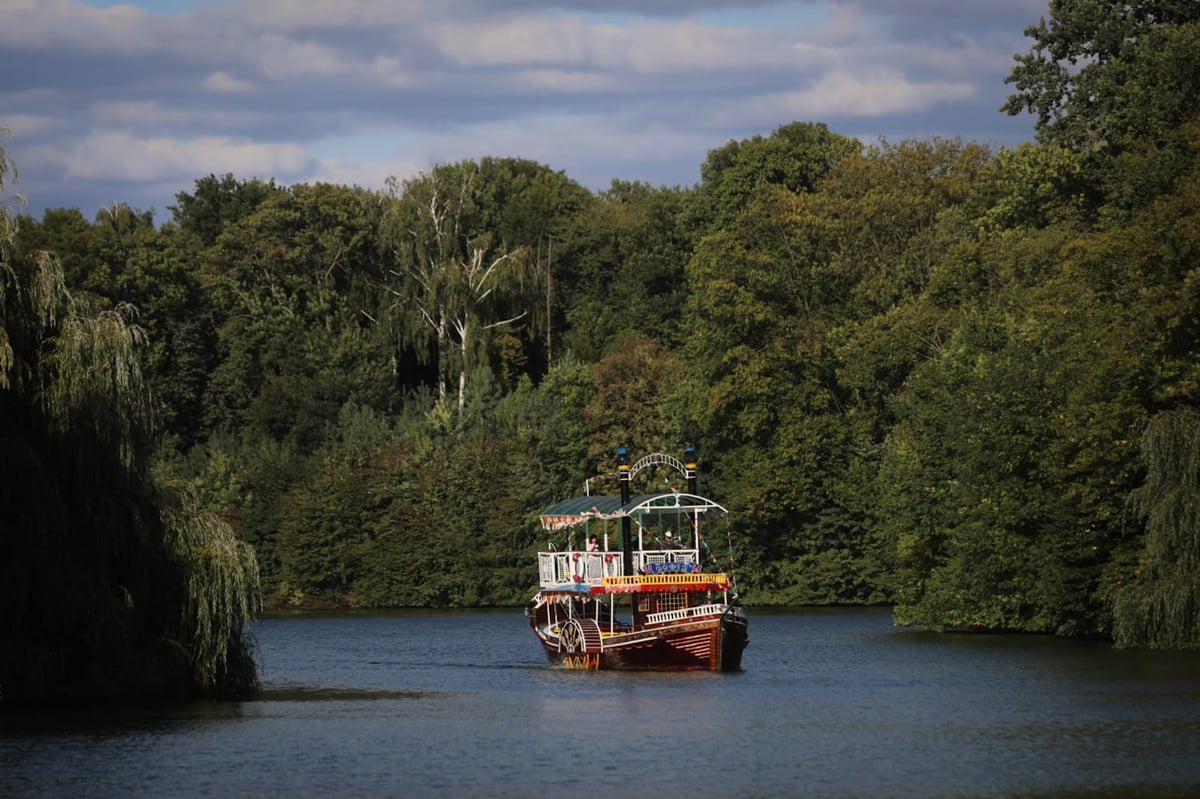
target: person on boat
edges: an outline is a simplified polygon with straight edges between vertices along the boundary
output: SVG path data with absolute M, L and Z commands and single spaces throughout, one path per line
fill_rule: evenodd
M 592 535 L 588 540 L 587 551 L 590 552 L 597 552 L 601 550 L 599 544 L 597 535 Z
M 667 530 L 664 534 L 664 549 L 677 549 L 681 545 L 674 539 L 671 531 Z

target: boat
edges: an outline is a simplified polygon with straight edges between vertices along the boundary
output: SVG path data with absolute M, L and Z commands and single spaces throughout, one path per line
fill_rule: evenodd
M 726 508 L 697 493 L 695 447 L 687 448 L 684 462 L 657 451 L 630 465 L 626 448 L 617 450 L 620 495 L 592 495 L 590 482 L 585 484 L 583 494 L 556 504 L 539 514 L 542 528 L 556 536 L 538 556 L 539 587 L 524 612 L 551 666 L 572 670 L 739 671 L 748 639 L 748 619 L 738 597 L 730 543 L 727 569 L 721 566 L 708 544 L 709 529 L 728 521 Z M 631 494 L 631 484 L 639 472 L 653 467 L 657 473 L 680 474 L 687 485 L 681 492 L 667 480 L 657 493 Z

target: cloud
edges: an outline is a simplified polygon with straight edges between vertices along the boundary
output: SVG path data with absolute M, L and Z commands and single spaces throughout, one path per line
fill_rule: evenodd
M 200 107 L 183 107 L 156 99 L 152 100 L 129 100 L 99 101 L 88 110 L 88 127 L 93 130 L 150 131 L 166 129 L 193 130 L 209 127 L 226 127 L 243 125 L 248 114 L 225 112 L 214 115 L 211 110 Z
M 835 116 L 869 117 L 889 115 L 926 110 L 936 105 L 970 98 L 976 90 L 970 83 L 948 81 L 919 82 L 911 80 L 898 71 L 884 67 L 873 67 L 858 74 L 843 72 L 833 72 L 823 75 L 814 85 L 803 90 L 768 99 L 777 100 L 779 106 L 773 111 L 776 118 L 790 110 L 800 118 L 820 119 Z
M 401 181 L 418 175 L 428 170 L 433 164 L 400 158 L 388 160 L 372 161 L 332 158 L 322 158 L 315 161 L 311 166 L 310 176 L 306 182 L 318 182 L 375 189 L 382 187 L 388 178 L 395 177 Z
M 441 161 L 506 154 L 541 161 L 597 189 L 616 177 L 685 186 L 695 181 L 708 150 L 798 120 L 823 122 L 846 135 L 983 135 L 988 141 L 1013 142 L 1031 136 L 1031 122 L 999 115 L 1013 53 L 1024 48 L 1022 29 L 1043 14 L 1044 4 L 1028 0 L 994 3 L 953 0 L 801 0 L 753 3 L 712 0 L 229 0 L 196 4 L 179 13 L 155 12 L 150 0 L 102 8 L 71 0 L 8 0 L 0 10 L 0 95 L 0 125 L 14 132 L 5 145 L 21 171 L 21 188 L 36 206 L 84 205 L 119 189 L 131 205 L 165 207 L 162 186 L 188 189 L 196 178 L 215 172 L 299 182 L 347 177 L 368 186 L 396 171 L 419 171 Z
M 605 70 L 614 74 L 631 73 L 671 76 L 732 70 L 744 73 L 757 69 L 780 69 L 795 60 L 784 35 L 718 27 L 685 20 L 676 23 L 646 22 L 620 27 L 610 24 L 588 24 L 579 19 L 552 17 L 519 17 L 496 23 L 479 22 L 447 25 L 440 30 L 438 40 L 441 51 L 456 64 L 467 66 L 521 67 L 535 65 L 551 65 L 566 68 Z
M 35 163 L 52 163 L 61 168 L 63 176 L 70 180 L 123 182 L 156 180 L 166 176 L 185 180 L 202 175 L 194 170 L 198 164 L 208 165 L 208 171 L 244 174 L 298 174 L 311 165 L 305 148 L 299 145 L 277 142 L 262 142 L 224 137 L 203 137 L 193 140 L 181 140 L 170 137 L 139 137 L 119 132 L 105 132 L 73 140 L 66 140 L 30 148 L 28 152 Z
M 246 93 L 254 90 L 255 86 L 253 82 L 236 78 L 222 70 L 217 70 L 205 76 L 200 83 L 202 89 L 217 93 Z
M 50 135 L 64 127 L 63 121 L 55 115 L 41 114 L 25 114 L 17 113 L 0 117 L 0 127 L 7 128 L 11 131 L 18 132 L 21 137 L 33 140 L 41 136 Z

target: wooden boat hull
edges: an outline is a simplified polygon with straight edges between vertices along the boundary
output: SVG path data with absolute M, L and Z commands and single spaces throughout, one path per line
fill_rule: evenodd
M 532 624 L 550 663 L 554 667 L 577 670 L 740 671 L 742 654 L 748 643 L 747 621 L 740 608 L 728 607 L 720 615 L 644 629 L 618 631 L 602 630 L 596 622 L 586 619 L 577 619 L 555 626 Z

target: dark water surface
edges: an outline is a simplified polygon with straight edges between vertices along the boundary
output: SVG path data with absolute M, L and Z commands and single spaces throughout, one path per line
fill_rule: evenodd
M 718 797 L 1200 797 L 1200 653 L 1121 652 L 1099 643 L 1024 637 L 943 636 L 895 629 L 886 610 L 788 611 L 753 611 L 743 672 L 734 674 L 590 674 L 550 670 L 519 611 L 441 612 L 266 619 L 254 623 L 265 693 L 259 702 L 149 710 L 101 709 L 0 716 L 0 797 L 194 797 Z

